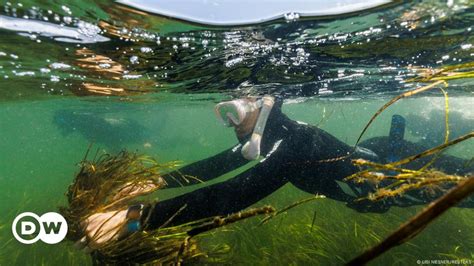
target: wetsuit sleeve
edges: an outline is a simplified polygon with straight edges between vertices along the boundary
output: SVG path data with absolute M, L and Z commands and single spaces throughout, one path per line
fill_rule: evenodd
M 216 155 L 190 164 L 170 173 L 163 175 L 163 177 L 167 183 L 167 188 L 186 186 L 195 184 L 213 179 L 233 170 L 249 162 L 240 154 L 240 147 L 236 147 L 226 150 Z
M 148 230 L 157 228 L 169 220 L 174 215 L 170 224 L 176 225 L 203 218 L 221 215 L 225 215 L 242 210 L 248 207 L 269 195 L 284 185 L 287 181 L 284 176 L 283 165 L 279 160 L 265 160 L 254 167 L 227 181 L 208 186 L 174 198 L 160 202 L 144 210 L 144 214 L 148 217 L 143 227 Z M 178 210 L 184 206 L 183 210 L 178 213 Z

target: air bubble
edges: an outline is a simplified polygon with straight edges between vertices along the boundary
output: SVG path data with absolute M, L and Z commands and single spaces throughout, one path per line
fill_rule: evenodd
M 300 16 L 300 14 L 295 12 L 290 12 L 285 14 L 284 13 L 284 17 L 287 22 L 291 22 L 299 20 Z
M 139 58 L 136 56 L 131 56 L 129 60 L 132 64 L 139 64 Z
M 153 52 L 152 48 L 148 47 L 141 47 L 140 50 L 142 53 L 149 53 Z

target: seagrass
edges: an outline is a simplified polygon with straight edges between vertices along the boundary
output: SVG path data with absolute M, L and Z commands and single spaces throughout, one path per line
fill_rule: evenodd
M 73 182 L 69 187 L 67 193 L 68 206 L 59 209 L 69 224 L 68 239 L 72 241 L 78 241 L 86 234 L 83 230 L 84 221 L 91 215 L 95 213 L 109 211 L 118 211 L 136 203 L 137 198 L 166 187 L 166 183 L 162 177 L 162 173 L 176 167 L 177 162 L 171 162 L 164 164 L 159 163 L 151 157 L 123 151 L 115 155 L 104 154 L 100 156 L 95 155 L 92 160 L 87 160 L 89 149 L 84 159 L 80 164 L 80 169 Z M 265 206 L 236 213 L 223 217 L 211 217 L 175 226 L 167 226 L 167 222 L 155 230 L 139 231 L 114 241 L 108 241 L 92 253 L 93 263 L 98 264 L 164 264 L 178 264 L 205 259 L 209 257 L 207 253 L 199 249 L 195 236 L 209 231 L 253 216 L 271 213 L 275 211 L 271 206 Z M 136 187 L 140 193 L 129 193 L 133 191 L 137 191 Z M 186 211 L 184 207 L 179 211 Z

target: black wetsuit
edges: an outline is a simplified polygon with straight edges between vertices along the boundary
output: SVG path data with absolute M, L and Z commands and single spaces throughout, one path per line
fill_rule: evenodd
M 349 161 L 355 158 L 363 158 L 384 163 L 393 153 L 400 158 L 416 154 L 424 149 L 418 145 L 401 140 L 398 144 L 399 148 L 395 152 L 387 137 L 374 138 L 363 142 L 349 158 L 331 162 L 321 162 L 321 160 L 339 157 L 353 152 L 354 148 L 342 142 L 325 131 L 313 126 L 293 121 L 281 112 L 280 106 L 276 106 L 271 111 L 261 143 L 261 154 L 264 158 L 255 166 L 229 180 L 208 186 L 174 198 L 160 202 L 153 206 L 145 209 L 145 213 L 151 210 L 146 228 L 153 229 L 163 224 L 182 207 L 187 206 L 172 219 L 172 224 L 179 224 L 193 220 L 218 215 L 224 215 L 242 210 L 264 198 L 289 182 L 300 189 L 313 194 L 319 193 L 336 200 L 346 202 L 348 206 L 360 211 L 384 212 L 392 205 L 404 206 L 425 203 L 434 199 L 425 197 L 421 199 L 404 199 L 401 204 L 397 201 L 380 201 L 376 202 L 362 201 L 356 203 L 354 199 L 367 195 L 373 188 L 366 184 L 354 184 L 342 182 L 344 178 L 360 170 Z M 205 181 L 218 177 L 247 163 L 241 154 L 240 145 L 203 160 L 202 160 L 179 169 L 180 174 L 196 176 Z M 464 174 L 473 169 L 464 169 L 464 160 L 449 156 L 442 156 L 434 166 L 448 173 Z M 428 159 L 408 165 L 413 169 L 420 168 Z M 170 187 L 178 187 L 182 185 L 165 176 Z M 242 139 L 239 143 L 245 143 L 246 139 Z

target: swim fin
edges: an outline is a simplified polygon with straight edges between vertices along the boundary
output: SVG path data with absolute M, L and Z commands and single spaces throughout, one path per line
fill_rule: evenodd
M 406 125 L 406 121 L 404 117 L 396 114 L 392 116 L 391 125 L 389 135 L 389 146 L 390 152 L 387 159 L 388 162 L 394 162 L 400 160 L 399 155 L 399 150 L 401 146 L 404 139 L 405 129 Z

